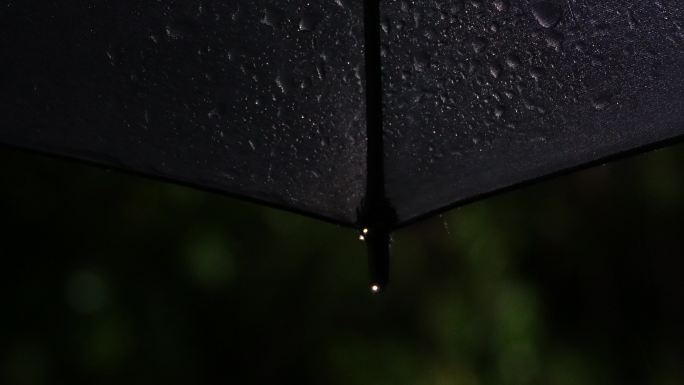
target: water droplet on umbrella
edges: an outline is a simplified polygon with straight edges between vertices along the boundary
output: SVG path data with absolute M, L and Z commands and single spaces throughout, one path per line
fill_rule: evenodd
M 430 56 L 426 53 L 422 53 L 416 54 L 414 57 L 413 64 L 414 70 L 418 72 L 421 72 L 425 70 L 429 67 L 430 63 Z
M 560 6 L 555 3 L 551 1 L 540 1 L 531 5 L 532 14 L 537 22 L 544 28 L 550 28 L 554 26 L 559 22 L 562 15 L 562 10 Z
M 592 55 L 591 60 L 592 65 L 595 66 L 599 66 L 603 64 L 604 59 L 602 56 L 598 55 Z
M 390 28 L 390 24 L 389 20 L 385 18 L 381 23 L 381 28 L 385 33 L 389 33 Z
M 281 91 L 283 94 L 287 94 L 288 90 L 285 83 L 281 77 L 279 76 L 277 76 L 275 80 L 275 82 L 277 86 Z
M 601 94 L 591 99 L 591 103 L 593 107 L 597 110 L 602 110 L 608 107 L 611 102 L 611 95 L 607 94 Z
M 310 15 L 306 15 L 302 16 L 299 22 L 299 30 L 305 32 L 310 32 L 314 31 L 318 23 L 319 19 L 317 15 L 313 15 L 309 14 Z
M 264 15 L 260 22 L 273 28 L 278 27 L 282 20 L 282 15 L 281 17 L 280 12 L 272 8 L 268 8 L 264 10 Z
M 545 70 L 540 67 L 532 67 L 529 72 L 531 77 L 536 81 L 539 81 L 543 75 Z
M 495 0 L 493 3 L 496 10 L 500 12 L 507 11 L 509 7 L 509 3 L 508 0 Z
M 480 53 L 485 50 L 487 46 L 487 42 L 485 39 L 481 38 L 475 38 L 472 42 L 472 46 L 475 53 Z
M 518 68 L 521 64 L 520 60 L 517 56 L 513 54 L 508 54 L 505 59 L 506 65 L 510 68 L 514 70 Z
M 561 33 L 555 31 L 551 31 L 545 35 L 545 40 L 547 44 L 547 46 L 552 48 L 557 51 L 558 51 L 562 48 L 562 44 L 564 37 Z
M 497 63 L 491 63 L 489 67 L 489 70 L 490 74 L 493 78 L 497 78 L 500 76 L 501 70 L 501 66 Z
M 180 32 L 179 32 L 170 26 L 166 26 L 165 29 L 166 34 L 168 38 L 172 40 L 176 40 L 180 38 L 181 37 Z
M 503 115 L 505 111 L 504 107 L 502 106 L 496 106 L 494 110 L 494 114 L 497 119 L 500 119 Z
M 463 0 L 455 0 L 449 9 L 449 11 L 451 14 L 455 14 L 460 12 L 462 11 L 464 7 L 464 3 Z

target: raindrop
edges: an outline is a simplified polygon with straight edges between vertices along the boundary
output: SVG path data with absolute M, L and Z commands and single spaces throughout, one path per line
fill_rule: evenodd
M 207 113 L 207 117 L 210 119 L 218 119 L 220 118 L 220 114 L 217 108 L 215 108 L 213 109 Z
M 517 56 L 513 54 L 508 54 L 505 59 L 506 65 L 510 68 L 514 70 L 518 68 L 521 64 L 520 60 Z
M 281 91 L 283 94 L 287 94 L 287 88 L 284 82 L 280 76 L 277 76 L 275 82 L 277 86 Z
M 562 11 L 561 7 L 553 2 L 549 1 L 540 1 L 531 5 L 532 14 L 536 20 L 542 27 L 546 28 L 550 28 L 554 26 L 559 22 L 562 15 Z
M 600 55 L 592 55 L 591 60 L 592 66 L 599 66 L 603 64 L 604 58 Z
M 591 103 L 593 107 L 597 110 L 602 110 L 608 107 L 611 102 L 611 95 L 607 94 L 601 94 L 591 99 Z
M 558 51 L 562 48 L 562 44 L 564 37 L 561 33 L 554 31 L 552 31 L 545 35 L 545 40 L 547 44 L 547 46 L 552 48 L 557 51 Z
M 389 20 L 385 18 L 381 23 L 381 29 L 382 29 L 384 33 L 389 33 L 390 29 L 390 25 Z
M 449 11 L 452 15 L 455 14 L 456 14 L 462 11 L 464 7 L 464 3 L 463 0 L 455 0 L 449 9 Z
M 487 46 L 487 42 L 485 39 L 481 38 L 475 38 L 472 43 L 472 46 L 475 53 L 480 53 L 485 50 Z
M 491 63 L 489 66 L 489 72 L 492 77 L 496 79 L 497 78 L 499 77 L 502 70 L 500 65 L 497 63 Z
M 633 11 L 630 9 L 628 9 L 627 12 L 629 25 L 631 29 L 635 29 L 638 25 L 639 24 L 638 21 L 635 16 Z
M 171 27 L 172 26 L 166 26 L 165 29 L 166 34 L 168 38 L 172 40 L 176 40 L 180 38 L 181 36 L 179 32 Z
M 494 4 L 495 9 L 500 12 L 503 12 L 508 10 L 509 6 L 509 4 L 508 0 L 495 0 L 493 4 Z
M 586 43 L 582 42 L 576 42 L 574 46 L 575 50 L 580 53 L 585 53 L 587 49 L 587 47 Z
M 414 69 L 415 71 L 420 72 L 421 72 L 428 68 L 430 64 L 430 58 L 428 54 L 423 52 L 424 53 L 416 54 L 414 57 L 413 63 Z
M 299 24 L 299 31 L 306 32 L 313 32 L 318 24 L 319 20 L 318 16 L 309 14 L 310 15 L 305 15 L 300 19 Z
M 500 119 L 504 114 L 505 110 L 503 106 L 496 106 L 494 110 L 494 116 L 498 119 Z
M 114 56 L 110 51 L 106 51 L 106 55 L 109 60 L 110 64 L 113 66 L 115 66 L 115 60 Z
M 538 67 L 532 67 L 529 72 L 531 77 L 536 81 L 539 81 L 542 76 L 543 76 L 544 72 L 544 71 L 542 68 Z
M 277 28 L 280 24 L 282 20 L 282 17 L 278 11 L 272 8 L 268 8 L 264 10 L 264 15 L 260 22 L 273 28 Z

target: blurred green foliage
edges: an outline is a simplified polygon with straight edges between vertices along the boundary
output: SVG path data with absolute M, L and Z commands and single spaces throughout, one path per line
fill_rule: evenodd
M 83 165 L 5 149 L 0 152 L 2 225 L 0 251 L 3 260 L 0 329 L 0 384 L 215 384 L 219 383 L 376 384 L 553 384 L 557 385 L 634 384 L 674 385 L 684 383 L 684 240 L 684 146 L 680 145 L 553 180 L 469 205 L 401 230 L 394 235 L 392 281 L 388 292 L 376 297 L 368 293 L 365 249 L 353 230 L 195 190 Z

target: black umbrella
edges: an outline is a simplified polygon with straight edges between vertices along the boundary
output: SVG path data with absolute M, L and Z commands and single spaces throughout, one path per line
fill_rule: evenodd
M 684 5 L 680 0 L 641 1 L 533 0 L 422 0 L 230 1 L 73 1 L 7 1 L 0 14 L 0 46 L 3 54 L 0 141 L 10 145 L 94 162 L 245 198 L 357 228 L 370 247 L 374 290 L 387 283 L 389 232 L 431 214 L 519 184 L 681 138 L 684 133 Z

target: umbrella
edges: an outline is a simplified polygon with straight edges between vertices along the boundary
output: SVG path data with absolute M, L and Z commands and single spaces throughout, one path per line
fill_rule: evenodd
M 369 248 L 373 291 L 379 291 L 388 281 L 390 231 L 435 213 L 524 183 L 680 139 L 684 133 L 684 4 L 677 0 L 649 2 L 608 0 L 597 3 L 584 0 L 414 0 L 238 1 L 80 2 L 6 2 L 0 17 L 0 45 L 3 55 L 0 143 L 87 161 L 244 198 L 359 229 Z

